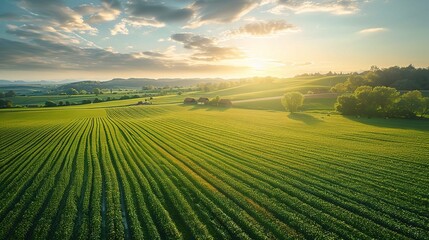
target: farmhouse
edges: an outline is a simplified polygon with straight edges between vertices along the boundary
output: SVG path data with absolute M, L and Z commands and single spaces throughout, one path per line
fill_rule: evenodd
M 232 103 L 230 99 L 220 99 L 218 103 L 218 106 L 223 107 L 232 107 Z
M 209 99 L 204 97 L 200 97 L 198 100 L 198 103 L 201 104 L 207 104 L 209 101 Z
M 184 104 L 197 104 L 197 100 L 196 102 L 195 98 L 185 98 L 184 100 Z

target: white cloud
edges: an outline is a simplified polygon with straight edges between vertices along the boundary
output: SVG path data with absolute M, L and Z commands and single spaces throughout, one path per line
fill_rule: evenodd
M 113 29 L 110 29 L 111 36 L 112 35 L 122 34 L 127 35 L 129 32 L 126 26 L 127 22 L 124 20 L 121 21 L 121 22 L 115 25 Z
M 110 29 L 110 31 L 111 35 L 115 35 L 120 34 L 128 35 L 129 31 L 127 26 L 129 26 L 137 28 L 145 26 L 149 27 L 153 27 L 157 28 L 165 26 L 165 24 L 157 21 L 153 19 L 149 19 L 133 17 L 128 17 L 130 18 L 125 18 L 115 25 L 113 29 Z
M 376 33 L 385 32 L 389 30 L 386 28 L 379 27 L 377 28 L 370 28 L 364 29 L 359 31 L 358 33 L 363 34 L 367 34 Z
M 360 10 L 360 4 L 365 0 L 314 0 L 310 1 L 292 0 L 277 0 L 278 5 L 270 10 L 271 13 L 276 14 L 282 14 L 288 10 L 292 11 L 297 14 L 311 12 L 325 12 L 334 14 L 339 15 L 351 14 L 355 13 Z
M 296 26 L 286 22 L 285 20 L 273 20 L 269 21 L 254 21 L 247 24 L 237 29 L 233 30 L 229 32 L 229 35 L 250 35 L 257 36 L 270 35 L 287 31 L 297 31 L 298 29 Z
M 46 25 L 57 28 L 61 29 L 63 31 L 70 32 L 74 31 L 87 32 L 91 34 L 95 34 L 98 30 L 90 25 L 84 21 L 83 16 L 78 12 L 58 1 L 44 1 L 42 5 L 39 0 L 23 0 L 19 2 L 19 6 L 26 11 L 30 13 L 32 17 L 35 21 L 39 21 L 41 25 Z
M 215 1 L 205 0 L 198 0 L 192 4 L 191 8 L 195 12 L 194 17 L 189 24 L 184 27 L 189 28 L 194 28 L 210 23 L 226 23 L 235 21 L 239 19 L 248 13 L 259 5 L 261 1 L 259 0 L 219 0 Z
M 199 63 L 190 59 L 173 59 L 170 57 L 165 57 L 167 53 L 174 52 L 174 48 L 167 49 L 165 52 L 153 52 L 149 51 L 141 52 L 134 52 L 125 54 L 116 52 L 110 47 L 106 49 L 90 48 L 83 48 L 71 45 L 65 45 L 45 40 L 35 40 L 31 43 L 15 41 L 0 38 L 0 57 L 0 69 L 8 71 L 61 71 L 65 70 L 70 71 L 89 71 L 94 73 L 99 72 L 99 73 L 124 71 L 134 71 L 150 73 L 159 72 L 176 74 L 182 72 L 210 73 L 219 72 L 223 73 L 228 72 L 235 72 L 242 71 L 243 67 L 215 64 Z

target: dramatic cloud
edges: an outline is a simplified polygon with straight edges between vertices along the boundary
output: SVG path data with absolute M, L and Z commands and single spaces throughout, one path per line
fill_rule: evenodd
M 290 24 L 283 20 L 274 20 L 270 21 L 257 21 L 249 23 L 243 26 L 238 29 L 230 31 L 229 35 L 252 35 L 256 36 L 269 35 L 281 32 L 288 31 L 297 31 L 298 29 L 297 27 L 291 24 Z
M 387 4 L 375 4 L 370 0 L 164 0 L 102 0 L 90 1 L 42 0 L 11 0 L 0 4 L 0 59 L 0 72 L 4 72 L 13 78 L 18 78 L 22 75 L 31 77 L 31 71 L 55 72 L 59 74 L 69 72 L 71 77 L 77 71 L 84 73 L 78 77 L 109 75 L 117 72 L 129 76 L 135 75 L 130 71 L 138 71 L 143 74 L 156 72 L 159 76 L 169 72 L 173 73 L 192 69 L 189 75 L 199 72 L 207 72 L 218 69 L 237 69 L 237 67 L 248 66 L 248 71 L 239 74 L 252 74 L 253 69 L 259 74 L 268 73 L 288 74 L 289 69 L 281 69 L 284 63 L 291 69 L 310 64 L 306 62 L 308 52 L 314 52 L 314 48 L 323 52 L 333 48 L 344 49 L 343 44 L 364 37 L 383 35 L 384 31 L 396 37 L 404 27 L 396 22 L 388 23 L 392 28 L 387 29 L 382 26 L 365 26 L 365 20 L 376 21 L 388 8 Z M 294 45 L 287 54 L 279 54 L 272 48 L 279 48 L 285 44 Z M 337 61 L 343 64 L 341 52 L 328 54 L 331 62 Z M 424 29 L 425 17 L 421 16 L 413 25 L 417 29 Z M 295 38 L 286 39 L 282 36 L 302 29 L 306 29 Z M 358 13 L 362 9 L 369 9 L 365 14 L 357 14 L 345 21 L 343 16 L 337 15 Z M 355 41 L 361 47 L 367 44 L 377 44 L 376 39 L 368 38 L 367 41 Z M 304 63 L 294 64 L 292 59 L 301 59 Z M 342 29 L 355 29 L 354 35 Z M 325 30 L 329 30 L 330 38 L 324 35 Z M 318 62 L 322 61 L 316 57 L 312 60 Z M 284 14 L 276 17 L 271 13 Z M 405 10 L 409 5 L 401 4 Z M 323 48 L 313 45 L 321 43 Z
M 117 9 L 113 8 L 106 4 L 103 4 L 100 10 L 101 11 L 99 11 L 90 17 L 89 22 L 92 23 L 97 23 L 101 22 L 110 21 L 114 20 L 120 15 L 121 11 Z
M 164 53 L 160 53 L 151 51 L 129 53 L 125 54 L 114 52 L 108 49 L 85 48 L 69 45 L 65 45 L 46 40 L 35 39 L 31 43 L 27 43 L 0 38 L 0 69 L 4 70 L 13 71 L 79 71 L 98 72 L 103 73 L 111 71 L 114 72 L 125 72 L 123 71 L 154 73 L 159 72 L 176 74 L 180 72 L 190 73 L 191 72 L 214 72 L 219 71 L 223 73 L 228 72 L 235 72 L 242 71 L 244 67 L 207 64 L 200 64 L 183 59 L 177 59 L 173 60 Z
M 209 0 L 197 0 L 191 7 L 195 13 L 195 17 L 192 22 L 187 26 L 191 28 L 198 27 L 205 24 L 212 23 L 225 23 L 234 21 L 239 19 L 243 16 L 248 13 L 259 5 L 261 1 L 253 0 L 215 0 L 217 1 Z
M 67 35 L 59 32 L 52 27 L 47 26 L 29 25 L 24 25 L 19 27 L 14 25 L 7 25 L 6 32 L 10 34 L 14 35 L 18 37 L 32 40 L 33 39 L 38 39 L 43 40 L 65 44 L 73 43 L 74 44 L 79 44 L 80 42 L 79 40 L 72 36 Z
M 64 31 L 79 31 L 95 33 L 98 30 L 92 27 L 83 20 L 83 16 L 76 11 L 58 1 L 52 0 L 20 0 L 19 3 L 20 7 L 24 9 L 32 15 L 32 17 L 38 20 L 42 20 L 47 23 L 44 25 L 49 25 L 53 27 L 60 28 Z
M 359 9 L 359 5 L 365 1 L 361 0 L 315 0 L 311 1 L 291 0 L 277 0 L 278 6 L 277 6 L 271 10 L 272 13 L 276 13 L 280 14 L 285 10 L 291 10 L 296 13 L 315 12 L 327 12 L 340 15 L 345 14 L 351 14 L 357 12 Z
M 117 0 L 109 1 L 111 0 L 102 0 L 102 4 L 98 6 L 96 6 L 93 4 L 85 4 L 81 5 L 74 9 L 77 12 L 83 15 L 90 15 L 88 21 L 88 23 L 98 23 L 115 20 L 121 13 L 121 5 L 119 1 Z
M 193 10 L 187 7 L 181 8 L 176 8 L 169 6 L 162 2 L 158 1 L 151 1 L 133 0 L 128 2 L 128 12 L 131 17 L 134 17 L 135 21 L 139 19 L 146 21 L 150 20 L 155 21 L 162 23 L 170 23 L 183 22 L 187 21 L 191 18 L 193 14 Z
M 128 34 L 128 26 L 137 27 L 147 26 L 152 27 L 158 28 L 163 27 L 168 23 L 179 23 L 188 21 L 193 15 L 193 10 L 189 8 L 177 8 L 171 7 L 162 2 L 156 1 L 131 0 L 127 2 L 127 7 L 126 9 L 127 17 L 123 18 L 120 22 L 115 25 L 113 29 L 109 29 L 112 35 L 123 34 Z
M 388 30 L 389 29 L 383 28 L 366 28 L 368 29 L 364 29 L 358 32 L 361 34 L 366 34 L 375 33 L 384 32 Z
M 194 53 L 191 58 L 194 60 L 205 61 L 217 61 L 225 59 L 233 59 L 242 57 L 243 55 L 239 49 L 230 47 L 221 47 L 217 46 L 217 44 L 214 40 L 210 38 L 204 37 L 190 33 L 180 33 L 171 35 L 171 39 L 178 42 L 183 43 L 184 48 L 194 50 Z

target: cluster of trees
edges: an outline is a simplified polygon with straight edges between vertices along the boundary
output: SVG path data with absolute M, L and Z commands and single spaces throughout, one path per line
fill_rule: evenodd
M 399 91 L 394 88 L 382 86 L 373 87 L 369 86 L 361 86 L 356 88 L 352 94 L 345 94 L 338 97 L 335 107 L 337 111 L 345 115 L 359 115 L 385 117 L 410 118 L 414 118 L 419 114 L 422 116 L 429 113 L 429 97 L 423 97 L 421 92 L 417 90 L 407 92 L 401 95 Z
M 140 98 L 142 96 L 136 95 L 131 95 L 133 96 L 126 95 L 124 95 L 120 97 L 119 100 L 124 100 L 136 98 Z
M 7 91 L 6 93 L 2 92 L 0 92 L 0 98 L 8 98 L 15 97 L 16 95 L 15 91 L 11 90 Z
M 70 88 L 68 89 L 67 89 L 65 93 L 68 95 L 84 95 L 89 93 L 87 91 L 83 89 L 79 91 L 74 88 Z M 94 88 L 93 90 L 92 88 L 92 93 L 97 94 L 95 95 L 102 94 L 103 94 L 102 90 L 98 88 Z
M 1 92 L 0 91 L 0 108 L 9 108 L 13 107 L 13 102 L 11 100 L 7 99 L 1 99 L 2 98 L 11 98 L 16 96 L 16 95 L 15 91 L 11 90 L 10 90 L 5 93 Z
M 72 102 L 66 101 L 65 102 L 61 101 L 60 101 L 57 103 L 53 101 L 46 101 L 44 106 L 47 107 L 67 106 L 73 105 L 88 104 L 94 102 L 94 104 L 97 98 L 93 101 L 89 100 L 90 99 L 83 100 L 79 103 Z M 101 102 L 101 100 L 97 100 L 100 102 Z M 35 106 L 30 106 L 33 107 Z
M 410 64 L 408 67 L 399 67 L 397 66 L 384 69 L 380 69 L 376 66 L 372 66 L 370 70 L 359 74 L 355 73 L 350 76 L 345 83 L 339 83 L 330 89 L 333 92 L 342 93 L 347 92 L 351 92 L 355 91 L 358 87 L 363 86 L 385 86 L 395 88 L 401 90 L 418 90 L 429 89 L 429 68 L 416 68 Z
M 281 99 L 281 102 L 284 107 L 286 111 L 288 111 L 292 113 L 298 111 L 300 107 L 302 107 L 304 100 L 304 96 L 302 93 L 298 92 L 287 92 L 289 93 L 285 93 Z
M 217 82 L 199 83 L 197 85 L 197 89 L 200 91 L 208 92 L 213 91 L 220 90 L 236 86 L 238 86 L 244 83 L 246 81 L 221 81 Z
M 294 76 L 297 77 L 302 77 L 317 76 L 315 77 L 321 76 L 319 77 L 326 76 L 330 76 L 347 75 L 352 73 L 335 72 L 329 71 L 328 73 L 324 74 L 318 72 L 314 73 L 307 73 L 296 75 Z
M 221 96 L 217 96 L 209 100 L 210 101 L 206 104 L 213 106 L 217 106 L 219 105 L 220 97 Z

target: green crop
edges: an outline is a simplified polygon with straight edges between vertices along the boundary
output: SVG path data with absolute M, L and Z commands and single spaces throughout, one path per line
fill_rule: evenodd
M 429 239 L 429 125 L 423 120 L 362 119 L 308 112 L 291 114 L 278 111 L 267 111 L 231 108 L 225 109 L 174 105 L 114 107 L 100 104 L 89 107 L 0 111 L 1 128 L 0 161 L 0 239 L 235 239 Z

